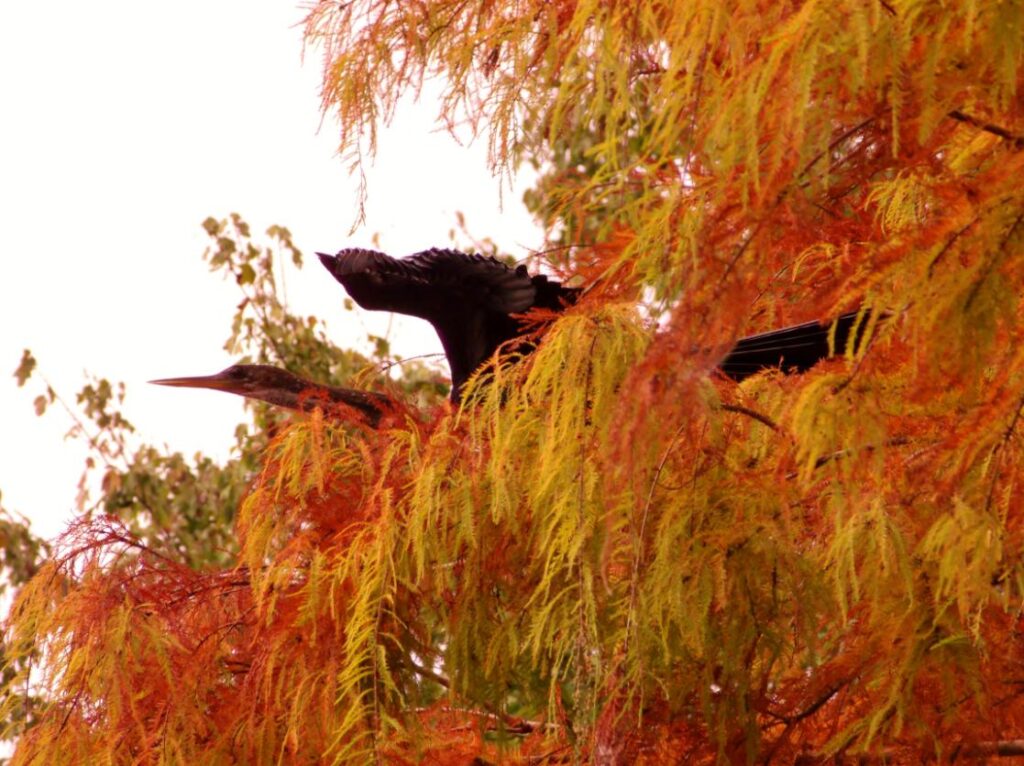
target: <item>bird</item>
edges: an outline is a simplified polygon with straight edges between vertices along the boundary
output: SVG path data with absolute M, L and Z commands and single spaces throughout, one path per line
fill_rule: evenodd
M 335 254 L 317 253 L 321 262 L 360 307 L 370 310 L 386 310 L 425 319 L 432 324 L 443 346 L 449 365 L 452 382 L 450 400 L 459 404 L 466 381 L 504 343 L 525 334 L 530 322 L 524 315 L 535 308 L 559 312 L 576 301 L 581 291 L 539 274 L 531 275 L 524 265 L 510 266 L 492 257 L 439 248 L 433 248 L 399 259 L 372 250 L 352 248 L 341 250 Z
M 400 259 L 370 249 L 348 248 L 333 255 L 317 252 L 320 261 L 360 307 L 370 310 L 386 310 L 426 319 L 434 326 L 447 356 L 452 380 L 451 400 L 458 404 L 465 382 L 502 344 L 522 334 L 527 324 L 523 314 L 536 308 L 559 312 L 576 302 L 582 289 L 567 287 L 543 275 L 530 275 L 525 266 L 511 267 L 494 258 L 435 247 Z M 830 355 L 833 349 L 843 352 L 852 330 L 858 326 L 859 311 L 841 314 L 836 320 L 832 347 L 829 343 L 833 323 L 812 321 L 739 339 L 718 365 L 720 372 L 737 383 L 763 370 L 777 367 L 786 373 L 803 372 Z
M 377 429 L 384 414 L 395 407 L 392 399 L 382 394 L 326 385 L 307 380 L 281 368 L 258 364 L 235 364 L 213 375 L 157 379 L 149 382 L 165 386 L 199 388 L 224 391 L 289 409 L 308 412 L 314 409 L 351 408 L 366 425 Z M 860 311 L 841 314 L 833 323 L 813 321 L 741 338 L 717 366 L 724 376 L 739 382 L 765 369 L 778 368 L 786 374 L 806 371 L 836 350 L 845 349 L 854 330 L 861 331 L 867 320 Z M 550 282 L 541 282 L 542 290 L 552 289 Z M 550 296 L 543 296 L 541 300 L 551 306 Z M 488 351 L 479 350 L 485 361 Z M 498 347 L 497 341 L 489 353 Z M 489 318 L 492 326 L 498 324 Z
M 492 257 L 436 247 L 399 259 L 371 250 L 350 247 L 335 254 L 317 253 L 322 263 L 360 307 L 371 310 L 386 310 L 426 319 L 434 326 L 448 359 L 452 380 L 451 401 L 458 405 L 466 382 L 502 345 L 528 332 L 530 321 L 526 314 L 536 308 L 558 313 L 576 302 L 583 290 L 564 285 L 541 274 L 531 275 L 523 264 L 513 268 Z M 150 382 L 161 385 L 222 390 L 294 410 L 307 411 L 342 406 L 353 409 L 365 423 L 375 428 L 394 403 L 385 395 L 311 382 L 283 369 L 267 365 L 235 364 L 214 375 L 158 379 Z M 786 374 L 805 371 L 837 350 L 844 351 L 854 331 L 860 332 L 867 323 L 868 314 L 855 311 L 840 315 L 832 322 L 811 321 L 742 338 L 726 354 L 716 367 L 723 376 L 739 382 L 765 369 L 777 368 Z M 528 350 L 531 344 L 524 341 L 521 350 Z
M 308 412 L 318 408 L 322 410 L 347 406 L 355 411 L 363 422 L 373 428 L 378 426 L 382 417 L 392 406 L 391 400 L 382 394 L 338 387 L 312 382 L 283 369 L 268 365 L 256 364 L 235 364 L 213 375 L 166 378 L 148 381 L 153 384 L 177 387 L 204 388 L 229 392 L 248 398 L 260 400 L 279 407 Z

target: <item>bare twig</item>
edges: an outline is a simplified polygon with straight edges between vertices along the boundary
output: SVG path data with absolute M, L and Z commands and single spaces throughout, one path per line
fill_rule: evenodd
M 891 747 L 882 749 L 874 753 L 861 753 L 851 754 L 837 753 L 833 755 L 818 753 L 806 753 L 796 756 L 793 762 L 795 766 L 815 766 L 856 764 L 862 766 L 900 762 L 901 757 L 906 757 L 906 752 L 899 748 Z M 1017 757 L 1024 756 L 1024 739 L 1010 739 L 979 742 L 974 744 L 959 746 L 953 750 L 946 762 L 951 763 L 995 757 Z M 925 757 L 924 762 L 935 760 Z
M 1024 396 L 1017 401 L 1014 415 L 1010 423 L 1004 432 L 1000 440 L 992 449 L 990 460 L 993 464 L 993 472 L 986 495 L 985 507 L 986 511 L 990 509 L 997 479 L 999 474 L 998 467 L 995 463 L 995 459 L 1011 439 L 1024 409 Z
M 447 689 L 450 688 L 450 681 L 446 678 L 436 673 L 430 669 L 417 663 L 407 656 L 403 656 L 403 660 L 416 675 L 434 682 Z
M 972 220 L 953 234 L 931 261 L 928 266 L 928 277 L 931 278 L 934 272 L 935 267 L 940 259 L 947 253 L 956 241 L 960 237 L 972 226 L 979 221 L 979 216 L 975 216 Z
M 514 716 L 485 711 L 449 706 L 443 706 L 438 709 L 448 713 L 471 716 L 483 719 L 502 729 L 507 733 L 522 734 L 529 734 L 539 729 L 552 730 L 562 728 L 557 724 L 548 722 L 525 719 Z M 427 712 L 435 708 L 415 708 L 416 712 Z
M 960 110 L 952 110 L 947 115 L 952 119 L 967 124 L 1011 142 L 1016 150 L 1024 148 L 1024 137 L 1019 136 L 1004 128 L 990 123 L 987 123 Z
M 760 422 L 774 431 L 778 431 L 778 425 L 770 417 L 750 408 L 741 405 L 729 404 L 722 404 L 720 409 L 727 411 L 745 415 Z
M 878 445 L 870 444 L 854 449 L 844 449 L 838 450 L 828 455 L 821 456 L 816 459 L 814 465 L 815 470 L 834 460 L 853 455 L 860 451 L 869 452 L 879 448 L 895 446 L 903 446 L 911 442 L 907 437 L 899 436 L 887 440 Z M 793 479 L 798 476 L 798 472 L 794 471 L 786 475 L 786 479 Z

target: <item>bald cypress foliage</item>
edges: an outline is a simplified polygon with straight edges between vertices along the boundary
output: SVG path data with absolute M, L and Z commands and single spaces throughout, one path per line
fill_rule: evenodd
M 496 167 L 532 160 L 542 173 L 528 200 L 549 228 L 548 266 L 563 279 L 579 274 L 589 290 L 559 317 L 538 316 L 544 331 L 530 356 L 508 353 L 470 379 L 460 408 L 413 409 L 369 433 L 315 413 L 276 433 L 236 518 L 240 550 L 236 566 L 194 571 L 149 554 L 110 520 L 94 520 L 69 531 L 53 560 L 23 591 L 7 624 L 10 649 L 41 645 L 42 659 L 8 685 L 42 690 L 47 706 L 21 739 L 14 763 L 474 763 L 730 763 L 921 762 L 930 758 L 970 759 L 1012 752 L 1024 728 L 1019 607 L 1024 596 L 1020 413 L 1024 403 L 1021 297 L 1024 289 L 1024 107 L 1020 95 L 1024 12 L 1011 3 L 831 2 L 365 1 L 314 5 L 306 37 L 325 52 L 324 108 L 342 121 L 342 148 L 354 160 L 373 150 L 373 129 L 428 74 L 446 77 L 442 118 L 469 123 L 490 140 Z M 837 357 L 799 375 L 759 374 L 738 385 L 713 371 L 736 337 L 856 311 L 862 326 Z

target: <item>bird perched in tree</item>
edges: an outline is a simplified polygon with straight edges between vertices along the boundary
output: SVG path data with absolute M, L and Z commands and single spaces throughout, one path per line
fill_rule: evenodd
M 510 267 L 493 258 L 434 248 L 399 260 L 371 250 L 347 249 L 332 255 L 317 253 L 321 261 L 361 307 L 372 310 L 386 310 L 426 319 L 434 326 L 448 358 L 452 380 L 451 400 L 458 403 L 466 381 L 501 345 L 522 335 L 529 328 L 525 313 L 537 308 L 558 312 L 576 301 L 581 290 L 567 287 L 542 275 L 530 275 L 524 266 Z M 313 383 L 275 366 L 238 364 L 210 376 L 172 378 L 150 381 L 162 385 L 222 390 L 288 408 L 305 411 L 342 406 L 355 410 L 369 426 L 377 427 L 383 414 L 394 405 L 386 395 Z M 844 351 L 853 331 L 862 327 L 857 311 L 840 316 L 834 323 L 809 322 L 740 339 L 719 364 L 720 371 L 737 382 L 767 368 L 779 367 L 785 373 L 804 371 L 837 350 Z
M 367 249 L 344 249 L 333 255 L 317 253 L 322 263 L 360 307 L 371 310 L 385 310 L 426 319 L 434 326 L 448 359 L 452 381 L 451 401 L 458 402 L 465 382 L 504 343 L 524 333 L 525 319 L 515 317 L 536 308 L 559 311 L 576 301 L 581 290 L 565 286 L 542 275 L 530 275 L 525 266 L 511 267 L 493 258 L 434 248 L 399 259 Z M 813 321 L 740 339 L 718 367 L 729 378 L 739 381 L 759 371 L 778 366 L 785 372 L 802 372 L 830 354 L 829 339 L 833 324 Z M 859 314 L 855 312 L 838 317 L 834 332 L 834 348 L 842 353 Z
M 395 406 L 390 398 L 382 394 L 326 385 L 306 380 L 286 370 L 267 365 L 235 364 L 214 375 L 170 378 L 149 381 L 155 384 L 178 387 L 204 388 L 229 392 L 278 406 L 301 411 L 342 407 L 352 408 L 370 427 L 377 427 L 383 415 Z M 840 351 L 845 348 L 854 329 L 860 329 L 857 311 L 841 315 L 834 323 L 809 322 L 740 339 L 719 365 L 719 370 L 734 380 L 739 381 L 765 369 L 778 367 L 787 373 L 804 371 L 830 355 L 830 334 L 833 348 Z M 477 350 L 482 364 L 503 340 L 514 338 L 517 333 L 506 327 L 507 336 L 494 330 L 502 325 L 494 316 L 481 320 L 492 335 L 485 335 L 486 342 Z M 562 296 L 555 292 L 571 290 L 544 279 L 534 296 L 535 302 L 539 293 L 544 308 L 554 308 L 552 296 Z M 469 354 L 458 356 L 459 349 L 455 348 L 456 357 L 462 360 L 460 370 L 472 370 Z M 357 290 L 367 288 L 365 280 Z
M 267 365 L 236 364 L 214 375 L 170 378 L 149 381 L 155 384 L 178 387 L 204 388 L 229 392 L 249 398 L 257 399 L 277 406 L 303 411 L 309 411 L 318 408 L 323 410 L 341 406 L 350 408 L 355 411 L 372 427 L 377 427 L 382 416 L 391 406 L 390 399 L 381 394 L 325 385 L 306 380 L 283 369 Z
M 543 275 L 530 275 L 525 266 L 511 267 L 494 258 L 444 249 L 430 249 L 398 260 L 380 252 L 362 249 L 344 249 L 333 255 L 317 253 L 323 264 L 360 307 L 371 310 L 385 310 L 421 318 L 431 323 L 439 336 L 449 364 L 452 383 L 451 400 L 458 403 L 466 380 L 505 342 L 522 335 L 527 322 L 519 316 L 533 309 L 560 311 L 577 299 L 579 292 Z

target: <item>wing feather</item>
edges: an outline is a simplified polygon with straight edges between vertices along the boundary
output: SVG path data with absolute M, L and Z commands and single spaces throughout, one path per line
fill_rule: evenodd
M 345 249 L 333 256 L 318 254 L 325 265 L 359 305 L 367 309 L 392 311 L 421 317 L 433 321 L 444 318 L 447 313 L 477 310 L 506 314 L 523 312 L 532 307 L 537 291 L 525 267 L 511 268 L 492 257 L 434 248 L 400 259 L 373 250 Z
M 520 322 L 512 317 L 538 307 L 557 311 L 575 300 L 579 290 L 567 288 L 543 275 L 531 276 L 525 266 L 511 267 L 492 257 L 446 249 L 432 248 L 398 260 L 374 250 L 344 249 L 333 255 L 317 253 L 323 264 L 343 286 L 355 302 L 365 309 L 391 311 L 426 319 L 433 325 L 445 350 L 452 376 L 452 399 L 458 401 L 462 386 L 474 371 L 491 356 L 500 345 L 522 333 Z

